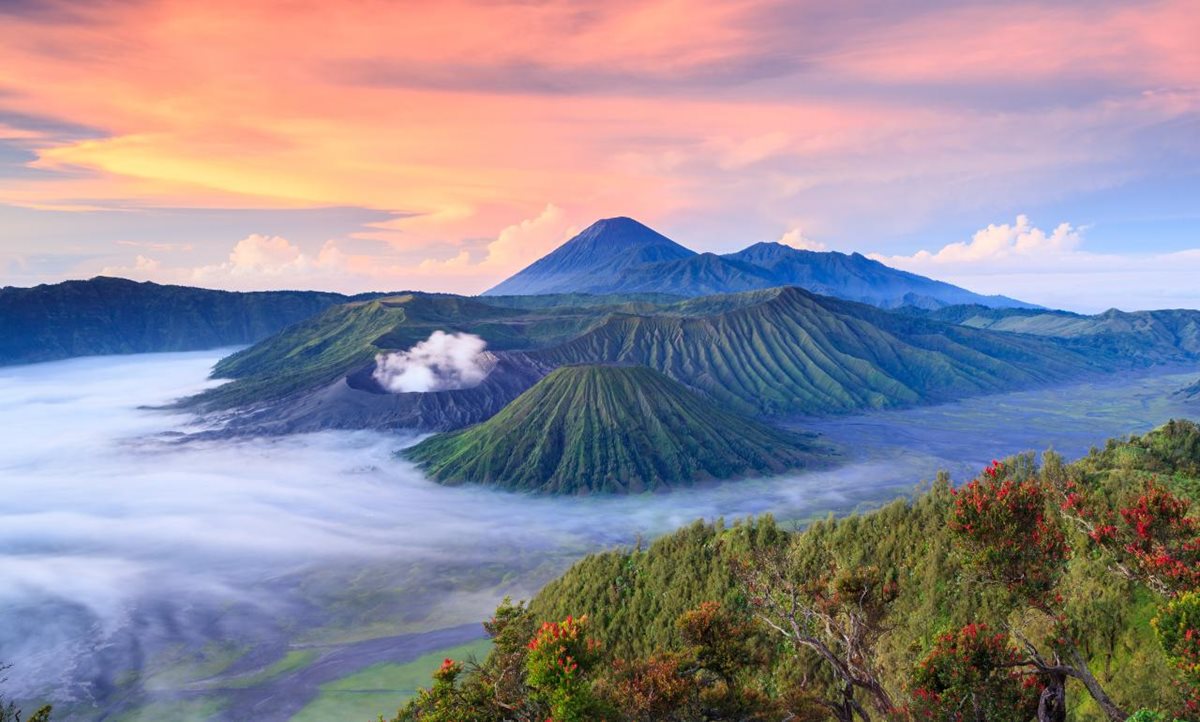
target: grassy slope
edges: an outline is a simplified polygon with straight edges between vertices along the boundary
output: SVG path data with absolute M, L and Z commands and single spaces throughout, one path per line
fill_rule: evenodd
M 637 657 L 680 646 L 673 620 L 704 601 L 717 600 L 739 609 L 746 603 L 734 580 L 730 561 L 750 548 L 783 543 L 787 536 L 766 519 L 729 528 L 697 523 L 659 539 L 643 550 L 623 549 L 588 556 L 542 590 L 530 603 L 539 621 L 559 620 L 568 615 L 589 614 L 598 637 L 616 656 Z M 983 620 L 1000 629 L 1010 617 L 991 590 L 974 583 L 955 553 L 946 522 L 953 500 L 946 485 L 937 485 L 911 501 L 899 500 L 875 512 L 818 522 L 800 533 L 798 559 L 836 559 L 847 565 L 876 564 L 899 582 L 900 593 L 889 618 L 891 629 L 880 644 L 880 659 L 886 681 L 894 689 L 901 689 L 915 661 L 941 630 Z M 1072 563 L 1065 586 L 1074 617 L 1083 621 L 1082 637 L 1106 688 L 1129 709 L 1165 703 L 1172 674 L 1146 623 L 1158 603 L 1146 592 L 1108 572 L 1102 560 L 1081 556 Z M 1173 423 L 1151 434 L 1111 443 L 1070 466 L 1070 473 L 1082 482 L 1126 489 L 1152 475 L 1200 502 L 1200 435 L 1194 425 Z M 1075 687 L 1073 719 L 1100 719 L 1085 692 Z
M 1126 327 L 1117 341 L 1094 342 L 1021 333 L 1002 333 L 954 323 L 963 320 L 952 313 L 945 321 L 887 312 L 870 306 L 814 295 L 794 287 L 699 298 L 675 303 L 656 303 L 659 297 L 604 297 L 581 305 L 579 296 L 534 297 L 537 301 L 410 294 L 330 309 L 220 363 L 215 375 L 237 379 L 199 397 L 214 407 L 230 407 L 275 399 L 320 386 L 364 366 L 380 350 L 407 349 L 437 329 L 480 334 L 493 350 L 525 350 L 547 365 L 598 364 L 644 365 L 658 370 L 734 410 L 748 414 L 826 414 L 944 400 L 1076 378 L 1083 373 L 1121 368 L 1141 362 L 1187 358 L 1194 344 L 1200 358 L 1200 340 L 1193 341 L 1186 314 L 1169 312 L 1170 330 L 1160 325 Z M 1063 314 L 1020 311 L 1005 318 L 1054 317 Z
M 979 306 L 955 306 L 924 314 L 926 317 L 977 328 L 1066 339 L 1078 348 L 1109 355 L 1119 355 L 1127 359 L 1148 363 L 1195 360 L 1200 358 L 1200 310 L 1166 310 L 1133 312 L 1129 313 L 1114 310 L 1091 316 L 1059 311 L 1020 309 L 992 309 Z
M 478 482 L 508 489 L 555 493 L 633 492 L 664 489 L 705 479 L 773 473 L 804 464 L 810 457 L 799 438 L 724 411 L 678 383 L 646 367 L 570 366 L 556 370 L 488 421 L 462 431 L 433 436 L 406 453 L 425 468 L 432 477 L 444 483 Z
M 418 688 L 427 684 L 430 677 L 446 657 L 461 661 L 484 658 L 491 649 L 491 640 L 481 640 L 424 655 L 406 664 L 382 663 L 330 683 L 321 685 L 319 696 L 292 718 L 292 722 L 326 722 L 330 720 L 375 720 L 380 713 L 391 714 L 417 692 Z
M 650 316 L 617 316 L 577 339 L 538 354 L 552 363 L 626 363 L 647 365 L 704 392 L 721 403 L 751 414 L 826 413 L 918 403 L 1063 379 L 1102 366 L 1049 340 L 993 333 L 895 315 L 868 306 L 817 296 L 791 288 L 701 299 L 670 308 L 677 312 Z
M 604 311 L 555 306 L 526 310 L 495 306 L 465 297 L 424 294 L 406 294 L 339 306 L 288 328 L 262 342 L 225 358 L 214 368 L 213 377 L 235 379 L 231 383 L 212 389 L 193 399 L 197 402 L 217 409 L 268 401 L 324 385 L 369 363 L 379 352 L 408 349 L 437 330 L 474 333 L 487 341 L 490 349 L 499 350 L 536 346 L 574 337 L 595 323 Z

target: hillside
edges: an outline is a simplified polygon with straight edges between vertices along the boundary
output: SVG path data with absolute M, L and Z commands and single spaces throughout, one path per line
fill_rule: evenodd
M 31 363 L 79 356 L 196 350 L 254 343 L 334 305 L 347 302 L 351 298 L 335 293 L 289 291 L 240 293 L 136 282 L 118 278 L 100 277 L 85 281 L 72 281 L 29 288 L 7 287 L 0 289 L 0 364 Z
M 213 376 L 234 379 L 185 402 L 206 411 L 238 410 L 226 418 L 231 434 L 275 433 L 336 428 L 405 428 L 447 430 L 483 420 L 555 367 L 585 364 L 650 366 L 735 412 L 750 415 L 819 415 L 927 403 L 1078 378 L 1082 374 L 1130 367 L 1122 357 L 1077 349 L 1060 339 L 994 332 L 884 311 L 871 306 L 814 295 L 800 289 L 788 288 L 704 297 L 663 304 L 658 296 L 609 296 L 601 303 L 579 295 L 481 298 L 412 293 L 335 307 L 221 361 Z M 501 363 L 478 391 L 427 395 L 388 393 L 372 380 L 376 354 L 408 350 L 437 331 L 477 334 Z
M 591 289 L 609 292 L 630 293 L 658 292 L 685 297 L 693 297 L 749 291 L 782 285 L 768 272 L 751 264 L 710 253 L 701 253 L 680 260 L 635 267 L 617 277 L 601 280 L 591 279 Z
M 800 438 L 724 411 L 661 373 L 642 367 L 566 366 L 551 373 L 486 422 L 461 431 L 433 436 L 404 453 L 423 467 L 431 477 L 445 484 L 476 483 L 510 490 L 560 494 L 631 493 L 666 490 L 704 480 L 771 474 L 805 465 L 816 456 Z
M 907 310 L 922 317 L 976 328 L 1064 339 L 1078 349 L 1124 358 L 1139 364 L 1194 361 L 1200 358 L 1200 311 L 1186 309 L 1126 312 L 1113 309 L 1097 315 L 1085 315 L 1062 311 L 1038 309 L 996 309 L 973 305 L 964 305 L 928 311 Z
M 819 521 L 796 533 L 768 517 L 734 524 L 695 522 L 644 547 L 617 549 L 588 556 L 541 590 L 526 606 L 503 602 L 487 625 L 496 647 L 483 665 L 436 685 L 402 710 L 394 721 L 502 716 L 516 709 L 538 719 L 557 703 L 534 684 L 496 684 L 538 664 L 541 630 L 568 631 L 568 650 L 580 658 L 579 673 L 589 684 L 565 690 L 577 705 L 614 720 L 867 719 L 957 719 L 964 702 L 978 713 L 966 719 L 1027 722 L 1054 680 L 1029 663 L 1025 648 L 1003 657 L 996 650 L 1018 650 L 1016 633 L 1041 655 L 1052 649 L 1076 669 L 1086 668 L 1121 713 L 1103 714 L 1089 690 L 1073 676 L 1063 681 L 1061 718 L 1072 721 L 1122 719 L 1140 709 L 1162 714 L 1135 717 L 1144 720 L 1197 719 L 1185 699 L 1200 700 L 1200 679 L 1166 651 L 1150 620 L 1181 598 L 1153 591 L 1140 573 L 1126 579 L 1109 565 L 1123 553 L 1118 545 L 1104 546 L 1073 526 L 1057 495 L 1069 492 L 1103 508 L 1137 503 L 1138 495 L 1157 487 L 1191 511 L 1192 526 L 1181 524 L 1182 540 L 1194 537 L 1200 477 L 1200 429 L 1192 422 L 1176 421 L 1143 436 L 1111 441 L 1070 465 L 1048 451 L 1039 466 L 1033 453 L 1007 460 L 987 489 L 1030 492 L 1070 542 L 1052 575 L 1053 612 L 1038 611 L 980 572 L 964 541 L 971 530 L 954 527 L 964 493 L 942 478 L 911 500 L 898 500 L 872 512 Z M 893 714 L 878 714 L 871 684 L 844 686 L 834 681 L 828 659 L 850 659 L 857 680 L 870 679 L 889 699 Z M 781 618 L 796 604 L 798 630 L 825 645 L 828 658 L 784 636 L 761 621 Z M 1075 642 L 1054 638 L 1055 615 L 1059 615 Z M 1044 570 L 1048 561 L 1041 555 L 1029 562 Z M 1196 556 L 1185 544 L 1173 553 Z M 1012 542 L 1012 528 L 1000 542 Z
M 471 333 L 483 337 L 491 351 L 532 348 L 572 338 L 583 332 L 613 308 L 605 304 L 574 306 L 570 297 L 561 299 L 562 305 L 555 305 L 555 297 L 543 297 L 546 302 L 525 308 L 508 306 L 506 298 L 486 303 L 460 296 L 414 293 L 340 305 L 286 329 L 260 343 L 225 358 L 213 369 L 214 378 L 234 379 L 231 383 L 209 390 L 188 402 L 211 410 L 254 405 L 320 389 L 328 384 L 356 375 L 369 377 L 376 353 L 409 349 L 436 331 Z M 640 308 L 639 304 L 625 305 L 621 299 L 612 299 L 620 309 Z M 365 392 L 383 393 L 367 383 Z
M 727 407 L 752 414 L 820 414 L 915 404 L 1068 379 L 1085 372 L 1113 368 L 1117 360 L 1087 357 L 1064 348 L 1052 340 L 996 333 L 900 316 L 870 306 L 817 296 L 794 287 L 698 299 L 672 306 L 653 316 L 613 315 L 601 325 L 566 343 L 530 354 L 546 364 L 609 363 L 646 365 L 701 391 Z
M 952 285 L 888 267 L 861 255 L 800 250 L 778 243 L 759 243 L 732 254 L 696 253 L 629 218 L 613 218 L 600 220 L 555 250 L 485 293 L 485 295 L 567 293 L 659 293 L 690 297 L 765 289 L 783 286 L 797 286 L 819 294 L 891 308 L 910 305 L 929 308 L 972 303 L 998 307 L 1030 306 L 1004 296 L 983 296 Z
M 667 302 L 658 296 L 548 296 L 468 298 L 448 295 L 408 294 L 337 306 L 220 362 L 213 375 L 234 380 L 185 402 L 206 411 L 236 410 L 225 417 L 230 434 L 279 433 L 337 428 L 407 428 L 445 431 L 483 420 L 559 366 L 599 364 L 651 367 L 732 411 L 745 415 L 790 416 L 819 415 L 929 403 L 1077 379 L 1083 375 L 1190 357 L 1187 336 L 1178 337 L 1179 349 L 1160 348 L 1151 357 L 1131 343 L 1098 348 L 1071 339 L 981 329 L 816 295 L 797 288 L 780 288 Z M 437 331 L 478 335 L 499 363 L 479 389 L 431 394 L 389 393 L 372 380 L 376 354 L 408 350 Z

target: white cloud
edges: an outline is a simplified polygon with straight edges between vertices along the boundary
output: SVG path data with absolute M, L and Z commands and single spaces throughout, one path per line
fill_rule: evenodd
M 970 241 L 950 243 L 935 253 L 922 250 L 912 258 L 940 264 L 950 264 L 988 262 L 1016 257 L 1043 255 L 1059 255 L 1073 251 L 1082 244 L 1081 229 L 1063 221 L 1049 233 L 1033 226 L 1026 215 L 1020 214 L 1013 224 L 992 224 L 974 233 Z
M 424 341 L 418 343 L 408 350 L 376 355 L 376 367 L 372 375 L 383 387 L 394 393 L 423 392 L 471 388 L 482 383 L 494 366 L 495 357 L 485 352 L 487 343 L 477 335 L 465 333 L 448 333 L 437 329 Z
M 162 265 L 158 260 L 139 254 L 135 258 L 132 266 L 106 266 L 101 270 L 100 275 L 138 278 L 153 274 L 161 269 Z
M 538 216 L 504 228 L 493 242 L 488 245 L 484 264 L 506 271 L 515 271 L 539 258 L 562 244 L 571 232 L 562 209 L 553 204 L 548 204 Z
M 562 208 L 548 203 L 539 214 L 503 228 L 492 241 L 477 245 L 476 250 L 462 249 L 449 258 L 406 258 L 396 253 L 396 248 L 384 241 L 374 250 L 355 249 L 352 241 L 327 240 L 316 252 L 307 251 L 283 236 L 253 233 L 235 243 L 224 262 L 196 266 L 174 266 L 138 254 L 131 264 L 105 267 L 101 273 L 136 279 L 242 290 L 297 288 L 346 291 L 416 289 L 475 293 L 503 279 L 560 245 L 575 232 Z
M 270 274 L 283 273 L 308 265 L 308 260 L 299 248 L 281 236 L 267 236 L 256 234 L 251 234 L 237 243 L 230 253 L 228 263 L 223 266 L 236 275 L 265 273 Z
M 1020 214 L 1012 224 L 991 224 L 975 232 L 969 241 L 950 243 L 935 251 L 922 250 L 908 256 L 875 254 L 869 256 L 888 265 L 953 283 L 981 293 L 1001 294 L 1048 306 L 1093 313 L 1114 307 L 1129 310 L 1176 307 L 1200 308 L 1200 248 L 1168 253 L 1120 254 L 1090 252 L 1084 246 L 1086 228 L 1062 221 L 1050 233 L 1033 225 L 1028 217 Z M 1135 248 L 1142 244 L 1131 240 L 1127 245 Z
M 779 243 L 801 250 L 823 251 L 828 248 L 825 243 L 813 240 L 805 236 L 801 228 L 794 228 L 784 233 L 778 240 Z

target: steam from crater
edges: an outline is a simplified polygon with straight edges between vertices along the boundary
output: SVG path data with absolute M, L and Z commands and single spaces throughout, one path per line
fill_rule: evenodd
M 373 376 L 383 388 L 394 393 L 423 392 L 470 388 L 482 383 L 495 364 L 495 357 L 485 351 L 487 342 L 475 335 L 466 333 L 447 333 L 439 330 L 433 332 L 428 339 L 405 351 L 377 355 Z

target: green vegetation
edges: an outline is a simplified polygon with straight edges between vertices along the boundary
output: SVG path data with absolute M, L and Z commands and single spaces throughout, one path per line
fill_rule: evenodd
M 910 313 L 933 319 L 976 328 L 1062 339 L 1071 347 L 1104 356 L 1121 358 L 1140 365 L 1169 362 L 1191 362 L 1200 358 L 1200 310 L 1167 310 L 1124 312 L 1113 309 L 1100 314 L 1090 316 L 1055 310 L 1010 308 L 1005 310 L 974 305 L 961 305 L 930 311 L 905 309 Z
M 488 421 L 465 430 L 437 435 L 404 452 L 424 467 L 431 477 L 445 484 L 480 483 L 511 490 L 566 494 L 607 492 L 632 493 L 663 490 L 703 480 L 769 474 L 804 465 L 816 457 L 802 438 L 729 413 L 660 373 L 644 367 L 592 366 L 565 366 L 554 371 Z
M 390 331 L 406 317 L 403 305 L 393 305 L 383 299 L 334 307 L 318 316 L 290 327 L 261 343 L 227 357 L 218 363 L 213 372 L 214 377 L 237 379 L 231 383 L 209 390 L 198 397 L 205 405 L 226 406 L 270 400 L 299 390 L 321 386 L 370 361 L 379 350 L 374 344 L 377 339 Z
M 794 287 L 707 298 L 681 303 L 653 316 L 615 316 L 573 341 L 532 354 L 548 363 L 618 363 L 646 365 L 703 392 L 726 407 L 753 414 L 818 414 L 915 404 L 1070 378 L 1086 371 L 1108 368 L 1107 361 L 1077 354 L 1047 340 L 988 332 L 899 316 L 869 306 L 816 296 Z
M 192 399 L 210 408 L 246 407 L 273 401 L 271 417 L 287 417 L 289 409 L 314 407 L 307 398 L 340 377 L 357 378 L 368 373 L 376 353 L 410 348 L 436 330 L 473 333 L 485 339 L 491 351 L 508 352 L 518 366 L 542 369 L 581 364 L 639 365 L 653 368 L 730 409 L 752 415 L 824 414 L 925 403 L 1076 378 L 1081 374 L 1129 366 L 1119 355 L 1084 352 L 1066 340 L 995 332 L 891 313 L 866 305 L 817 296 L 793 287 L 661 303 L 656 296 L 607 297 L 580 304 L 580 296 L 469 298 L 421 294 L 383 298 L 334 308 L 220 362 L 213 375 L 235 380 Z M 442 409 L 433 404 L 413 413 L 437 416 Z
M 248 646 L 227 641 L 225 642 L 209 642 L 198 648 L 190 648 L 184 645 L 173 646 L 159 652 L 154 659 L 154 673 L 148 676 L 145 681 L 149 684 L 167 686 L 176 686 L 203 681 L 223 673 L 246 654 L 249 650 Z
M 114 722 L 159 722 L 170 719 L 174 722 L 204 722 L 219 718 L 224 708 L 222 702 L 215 700 L 178 700 L 167 702 L 155 702 L 122 714 L 113 718 Z
M 253 674 L 221 681 L 220 686 L 224 688 L 246 688 L 253 687 L 306 667 L 319 657 L 319 653 L 312 649 L 289 650 L 284 657 L 260 671 Z
M 781 530 L 768 516 L 731 525 L 696 523 L 643 548 L 610 551 L 585 558 L 525 605 L 505 602 L 487 624 L 496 648 L 478 668 L 447 661 L 395 720 L 607 719 L 614 720 L 922 720 L 1126 720 L 1200 720 L 1200 518 L 1196 516 L 1200 460 L 1200 427 L 1179 420 L 1146 435 L 1109 443 L 1069 466 L 1051 452 L 994 463 L 976 480 L 956 491 L 944 477 L 914 496 L 870 513 L 822 520 L 799 532 Z M 546 658 L 537 654 L 544 644 L 555 651 Z
M 73 281 L 30 288 L 0 287 L 0 364 L 28 363 L 91 355 L 196 350 L 253 343 L 334 305 L 348 302 L 351 297 L 330 293 L 292 291 L 240 293 L 144 283 L 115 278 L 99 277 L 86 281 Z
M 534 348 L 572 338 L 593 325 L 612 308 L 607 305 L 572 306 L 572 297 L 560 298 L 565 305 L 557 305 L 553 296 L 527 309 L 506 305 L 514 299 L 499 299 L 493 304 L 459 296 L 413 293 L 341 305 L 288 328 L 258 344 L 223 359 L 213 370 L 213 377 L 234 380 L 197 396 L 189 402 L 210 408 L 228 408 L 272 401 L 300 392 L 313 390 L 368 366 L 379 353 L 409 349 L 438 330 L 472 333 L 486 340 L 491 351 Z M 624 308 L 642 308 L 633 302 Z
M 418 692 L 420 687 L 447 657 L 462 659 L 484 659 L 492 648 L 491 640 L 480 640 L 427 654 L 405 664 L 381 663 L 333 682 L 321 685 L 319 696 L 292 718 L 292 722 L 322 722 L 345 719 L 365 721 L 377 715 L 380 709 L 394 708 L 404 703 Z

